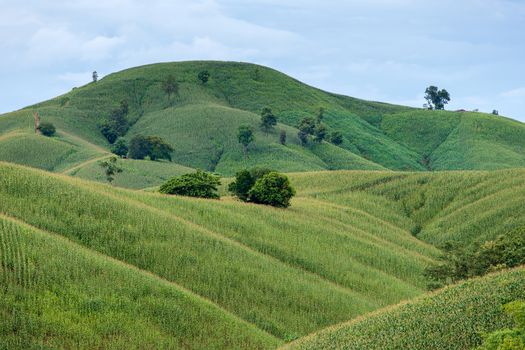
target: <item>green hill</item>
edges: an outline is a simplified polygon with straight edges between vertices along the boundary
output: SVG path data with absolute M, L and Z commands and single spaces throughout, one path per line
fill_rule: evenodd
M 139 341 L 136 347 L 160 347 L 166 344 L 182 344 L 186 347 L 271 347 L 398 302 L 424 294 L 427 282 L 421 272 L 442 253 L 432 243 L 458 237 L 466 242 L 472 237 L 489 237 L 524 224 L 525 170 L 504 170 L 493 172 L 421 172 L 359 171 L 303 172 L 289 175 L 298 193 L 289 209 L 285 210 L 239 202 L 230 198 L 205 200 L 126 190 L 7 163 L 0 163 L 0 213 L 3 222 L 0 248 L 1 274 L 7 283 L 3 291 L 7 302 L 0 305 L 0 324 L 1 339 L 39 345 L 52 333 L 51 345 L 70 339 L 81 347 L 105 346 L 118 348 L 130 341 Z M 461 227 L 466 222 L 462 213 L 477 207 L 481 210 L 470 217 L 468 235 Z M 171 319 L 173 313 L 187 315 L 184 322 Z M 183 299 L 166 309 L 166 298 Z M 151 322 L 147 329 L 136 331 L 141 322 Z M 108 318 L 101 328 L 96 328 L 97 320 Z M 235 329 L 225 340 L 224 329 Z M 145 332 L 162 335 L 155 337 L 140 336 Z M 59 307 L 61 317 L 49 311 Z M 44 295 L 35 299 L 16 296 Z M 113 282 L 101 287 L 101 279 Z
M 189 168 L 201 168 L 229 176 L 246 166 L 266 166 L 288 172 L 346 169 L 377 170 L 427 170 L 474 169 L 478 170 L 525 167 L 525 124 L 505 118 L 485 114 L 430 111 L 361 100 L 325 92 L 311 87 L 269 68 L 245 63 L 199 61 L 157 64 L 133 68 L 109 75 L 97 82 L 88 84 L 56 98 L 15 112 L 0 115 L 0 160 L 8 161 L 97 180 L 102 177 L 91 170 L 79 171 L 80 166 L 93 166 L 93 160 L 106 156 L 109 151 L 109 145 L 97 127 L 123 99 L 129 103 L 129 120 L 133 125 L 126 135 L 127 140 L 137 134 L 161 136 L 174 146 L 173 162 Z M 302 117 L 317 115 L 320 108 L 325 110 L 323 120 L 329 131 L 341 131 L 345 141 L 339 147 L 326 142 L 301 147 L 296 128 Z M 126 167 L 134 169 L 118 186 L 137 188 L 160 184 L 165 178 L 164 166 L 158 166 L 146 161 L 138 161 Z M 239 125 L 251 125 L 256 131 L 256 141 L 250 146 L 249 157 L 245 159 L 235 137 Z M 33 111 L 38 111 L 44 121 L 52 122 L 58 129 L 58 135 L 49 140 L 33 134 Z M 278 117 L 277 129 L 267 134 L 259 129 L 260 112 L 263 107 L 270 107 Z M 175 76 L 179 86 L 179 92 L 170 101 L 161 86 L 169 75 Z M 209 70 L 211 77 L 209 83 L 203 84 L 196 77 L 201 70 Z M 287 145 L 279 144 L 279 134 L 282 129 L 287 133 Z M 177 167 L 173 173 L 180 173 L 184 168 Z
M 502 310 L 502 305 L 512 301 L 525 298 L 525 268 L 520 268 L 464 282 L 402 304 L 382 310 L 346 323 L 334 326 L 290 344 L 282 349 L 419 349 L 452 350 L 470 349 L 481 344 L 482 334 L 509 326 L 509 320 Z

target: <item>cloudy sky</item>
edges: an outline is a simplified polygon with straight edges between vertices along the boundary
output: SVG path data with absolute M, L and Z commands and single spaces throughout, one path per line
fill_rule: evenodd
M 503 115 L 525 121 L 525 0 L 322 0 L 170 0 L 103 0 L 0 0 L 0 112 L 7 112 L 60 94 L 90 81 L 92 71 L 97 70 L 101 76 L 124 68 L 156 62 L 201 59 L 248 61 L 273 67 L 316 87 L 361 98 L 418 106 L 422 106 L 425 87 L 431 84 L 446 88 L 454 99 L 446 109 L 477 109 L 489 112 L 496 108 Z

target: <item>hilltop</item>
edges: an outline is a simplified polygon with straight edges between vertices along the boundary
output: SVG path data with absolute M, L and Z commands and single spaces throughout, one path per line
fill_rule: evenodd
M 161 136 L 174 146 L 173 162 L 124 161 L 127 175 L 116 184 L 127 187 L 142 188 L 157 185 L 170 176 L 199 168 L 230 176 L 243 167 L 264 166 L 287 172 L 347 169 L 374 170 L 484 170 L 521 167 L 525 166 L 525 124 L 502 117 L 484 114 L 424 110 L 356 99 L 319 90 L 269 68 L 246 63 L 200 61 L 154 64 L 125 70 L 75 89 L 66 94 L 21 110 L 0 116 L 0 160 L 8 161 L 95 180 L 103 180 L 96 162 L 109 155 L 109 144 L 98 128 L 123 99 L 129 104 L 128 118 L 132 126 L 125 136 L 127 140 L 138 134 Z M 324 121 L 329 131 L 341 131 L 344 142 L 338 146 L 325 142 L 302 146 L 297 136 L 297 124 L 304 117 L 317 115 L 320 108 L 324 109 Z M 248 124 L 254 128 L 256 141 L 250 147 L 248 158 L 244 158 L 236 137 L 237 127 Z M 58 129 L 57 137 L 49 138 L 33 135 L 33 111 L 39 112 L 43 121 L 52 122 Z M 279 120 L 276 129 L 268 133 L 259 130 L 260 114 L 263 107 L 270 107 Z M 167 76 L 175 76 L 180 90 L 169 101 L 162 87 Z M 210 79 L 205 85 L 196 78 L 202 70 L 210 71 Z M 287 133 L 286 146 L 278 142 L 281 130 Z

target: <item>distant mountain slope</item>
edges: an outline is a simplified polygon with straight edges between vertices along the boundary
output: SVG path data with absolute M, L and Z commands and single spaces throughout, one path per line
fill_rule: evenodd
M 110 149 L 97 126 L 125 99 L 131 108 L 128 118 L 133 124 L 126 138 L 136 134 L 159 134 L 175 146 L 173 161 L 190 168 L 201 168 L 231 175 L 244 166 L 269 166 L 282 171 L 331 170 L 335 169 L 400 170 L 495 169 L 525 166 L 525 124 L 502 117 L 473 113 L 436 112 L 361 100 L 329 93 L 313 88 L 274 70 L 253 64 L 226 62 L 197 61 L 193 62 L 163 63 L 133 68 L 109 75 L 95 83 L 91 83 L 51 100 L 14 112 L 0 115 L 0 144 L 9 140 L 1 140 L 6 134 L 17 135 L 32 133 L 33 123 L 32 111 L 38 111 L 44 120 L 53 122 L 59 130 L 57 139 L 65 144 L 45 142 L 47 146 L 61 149 L 50 153 L 57 156 L 42 164 L 38 153 L 27 155 L 30 151 L 34 153 L 44 141 L 36 141 L 25 136 L 20 142 L 28 151 L 17 152 L 10 149 L 0 156 L 1 159 L 57 171 L 62 171 L 102 156 Z M 344 134 L 344 143 L 338 147 L 326 142 L 302 147 L 297 137 L 297 126 L 302 117 L 317 115 L 320 108 L 325 110 L 323 121 L 331 132 L 337 130 Z M 236 137 L 238 125 L 252 125 L 256 131 L 256 141 L 251 145 L 248 158 L 244 159 Z M 265 135 L 259 128 L 260 111 L 264 107 L 272 108 L 280 123 L 274 132 Z M 175 76 L 179 85 L 179 92 L 169 101 L 161 86 L 169 75 Z M 203 85 L 196 77 L 201 70 L 208 70 L 211 75 L 210 81 Z M 278 143 L 281 129 L 287 132 L 287 145 Z M 140 177 L 147 171 L 148 163 L 145 161 Z M 136 188 L 141 181 L 131 180 Z
M 467 281 L 405 303 L 385 309 L 327 329 L 299 340 L 284 347 L 283 349 L 365 349 L 369 350 L 402 349 L 454 350 L 471 349 L 481 344 L 482 334 L 509 326 L 509 317 L 502 312 L 502 305 L 512 301 L 525 299 L 525 268 L 521 268 Z

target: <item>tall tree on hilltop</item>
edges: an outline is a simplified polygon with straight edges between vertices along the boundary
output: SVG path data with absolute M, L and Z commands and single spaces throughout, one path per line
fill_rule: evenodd
M 433 110 L 431 109 L 440 110 L 444 110 L 445 105 L 450 101 L 450 96 L 447 90 L 444 89 L 440 90 L 435 86 L 429 86 L 425 91 L 425 98 L 427 101 L 428 109 Z

